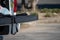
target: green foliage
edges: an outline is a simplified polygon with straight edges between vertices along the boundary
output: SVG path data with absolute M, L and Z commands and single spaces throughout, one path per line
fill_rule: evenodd
M 49 12 L 48 11 L 48 9 L 46 8 L 39 10 L 43 13 Z
M 57 16 L 57 13 L 49 13 L 51 12 L 47 13 L 43 16 L 46 17 L 53 17 Z
M 59 9 L 55 8 L 57 9 L 52 9 L 53 11 L 51 12 L 56 13 L 60 13 L 60 9 Z
M 31 13 L 30 15 L 35 16 L 39 15 L 36 13 Z
M 48 13 L 47 13 L 43 16 L 46 17 L 50 17 L 52 16 Z
M 60 9 L 56 8 L 52 9 L 45 8 L 40 10 L 42 14 L 43 13 L 48 13 L 46 12 L 55 13 L 60 13 Z

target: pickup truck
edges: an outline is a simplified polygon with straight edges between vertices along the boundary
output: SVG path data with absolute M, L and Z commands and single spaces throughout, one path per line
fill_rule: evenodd
M 20 23 L 26 22 L 33 21 L 38 19 L 38 16 L 27 15 L 26 13 L 20 14 L 16 14 L 17 10 L 16 12 L 17 8 L 17 0 L 0 0 L 1 4 L 0 2 L 1 5 L 9 10 L 9 13 L 11 13 L 11 15 L 5 15 L 0 12 L 0 35 L 8 35 L 10 34 L 15 35 L 18 31 L 19 33 L 20 27 Z M 10 4 L 13 3 L 14 7 Z M 13 9 L 13 10 L 12 11 L 12 9 Z M 6 13 L 7 13 L 7 12 L 6 11 Z

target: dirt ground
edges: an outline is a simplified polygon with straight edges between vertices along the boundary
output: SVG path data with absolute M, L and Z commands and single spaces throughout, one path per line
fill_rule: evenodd
M 39 17 L 38 23 L 60 23 L 60 13 L 55 16 L 51 17 L 44 17 L 45 13 L 41 13 L 39 14 L 38 15 L 38 19 Z
M 21 27 L 21 31 L 28 29 L 33 29 L 31 28 L 35 29 L 37 28 L 35 28 L 36 24 L 46 24 L 57 23 L 59 24 L 60 22 L 60 14 L 59 16 L 51 17 L 43 17 L 44 14 L 40 14 L 39 17 L 39 19 L 35 21 L 30 22 L 22 23 Z

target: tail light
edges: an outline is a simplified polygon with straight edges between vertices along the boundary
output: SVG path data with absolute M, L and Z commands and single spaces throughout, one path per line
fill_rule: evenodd
M 14 0 L 14 12 L 18 11 L 17 10 L 17 0 Z

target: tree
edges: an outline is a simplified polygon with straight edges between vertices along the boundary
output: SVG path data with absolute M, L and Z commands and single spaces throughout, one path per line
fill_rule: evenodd
M 39 0 L 30 0 L 31 2 L 32 8 L 34 12 L 36 10 L 36 6 Z
M 22 10 L 24 13 L 25 9 L 25 0 L 21 0 Z
M 36 6 L 39 0 L 28 0 L 28 5 L 31 5 L 32 6 L 32 10 L 35 11 L 36 10 Z M 22 4 L 21 2 L 22 6 L 22 10 L 25 11 L 25 0 L 22 0 Z
M 21 0 L 21 4 L 24 5 L 25 5 L 25 0 Z

